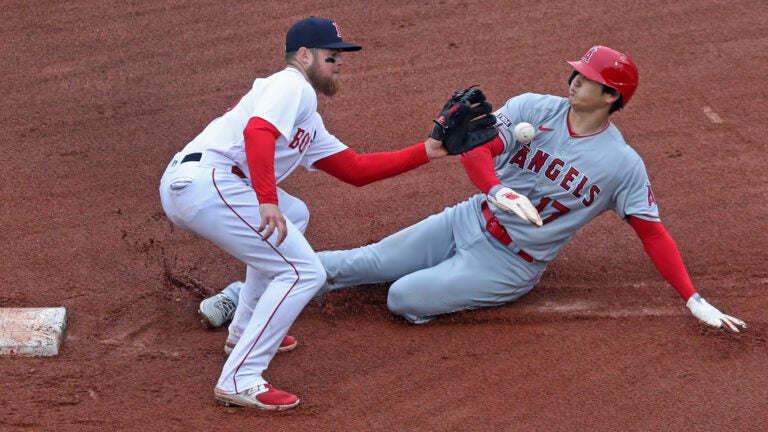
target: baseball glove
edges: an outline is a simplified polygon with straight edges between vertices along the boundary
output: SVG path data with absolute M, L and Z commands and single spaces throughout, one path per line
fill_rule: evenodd
M 463 153 L 488 142 L 498 136 L 498 131 L 494 126 L 496 122 L 495 116 L 491 114 L 492 108 L 491 104 L 487 102 L 484 93 L 475 85 L 462 90 L 458 89 L 445 104 L 434 123 L 435 123 L 429 136 L 442 142 L 449 155 L 455 155 Z

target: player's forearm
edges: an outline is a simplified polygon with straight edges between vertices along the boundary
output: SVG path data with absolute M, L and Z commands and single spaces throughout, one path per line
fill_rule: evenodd
M 677 245 L 660 222 L 651 222 L 638 218 L 630 217 L 630 223 L 640 238 L 646 252 L 664 279 L 673 286 L 682 298 L 687 301 L 696 291 L 690 279 Z
M 461 155 L 460 159 L 470 179 L 477 188 L 484 193 L 488 194 L 493 187 L 501 184 L 495 172 L 494 157 L 503 152 L 503 143 L 498 137 L 496 139 L 487 144 L 478 147 Z
M 425 164 L 430 161 L 423 142 L 398 151 L 363 154 L 358 154 L 350 149 L 338 153 L 315 162 L 315 167 L 345 182 L 359 187 L 406 172 Z

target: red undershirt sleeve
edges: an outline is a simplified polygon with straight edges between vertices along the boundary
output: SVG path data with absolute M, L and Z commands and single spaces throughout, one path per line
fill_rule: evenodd
M 696 292 L 691 281 L 676 243 L 660 222 L 653 222 L 630 216 L 629 222 L 641 240 L 646 252 L 664 279 L 674 287 L 685 302 Z
M 314 163 L 315 167 L 349 184 L 359 187 L 406 172 L 429 162 L 424 143 L 422 142 L 398 151 L 363 154 L 359 154 L 350 149 L 346 149 L 338 153 L 319 160 Z
M 493 140 L 481 146 L 462 154 L 460 159 L 470 179 L 477 188 L 484 193 L 488 194 L 491 188 L 502 183 L 495 174 L 495 167 L 494 158 L 503 152 L 504 146 L 501 138 L 498 137 Z
M 252 185 L 256 193 L 259 203 L 269 203 L 278 204 L 276 183 L 274 169 L 275 142 L 280 135 L 279 131 L 270 123 L 258 117 L 252 117 L 244 130 L 244 135 L 246 158 Z

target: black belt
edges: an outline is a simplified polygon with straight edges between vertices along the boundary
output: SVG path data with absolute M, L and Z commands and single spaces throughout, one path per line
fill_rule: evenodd
M 188 162 L 199 162 L 202 158 L 202 153 L 198 152 L 199 153 L 192 153 L 188 154 L 181 160 L 180 164 Z M 242 170 L 237 166 L 233 165 L 231 169 L 232 173 L 242 178 L 246 178 L 246 176 Z
M 194 161 L 200 161 L 202 157 L 202 153 L 191 153 L 189 154 L 188 154 L 182 159 L 180 163 L 184 163 Z
M 487 203 L 488 202 L 483 202 L 481 206 L 482 213 L 486 221 L 486 229 L 490 234 L 505 246 L 509 246 L 513 241 L 504 227 L 493 214 Z M 534 261 L 534 260 L 529 254 L 522 250 L 518 250 L 516 253 L 524 260 L 530 263 Z

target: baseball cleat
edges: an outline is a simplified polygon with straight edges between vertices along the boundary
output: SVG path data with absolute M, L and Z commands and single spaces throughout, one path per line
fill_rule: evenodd
M 282 341 L 278 349 L 278 352 L 286 352 L 291 351 L 296 348 L 298 342 L 296 338 L 290 335 L 286 335 Z
M 211 329 L 220 327 L 228 322 L 232 320 L 236 307 L 235 303 L 224 294 L 218 294 L 203 300 L 200 304 L 198 312 L 202 322 L 206 327 Z
M 292 351 L 300 343 L 296 338 L 290 335 L 285 335 L 282 342 L 280 342 L 280 348 L 277 349 L 277 352 L 285 352 Z
M 290 335 L 286 335 L 282 341 L 278 349 L 277 353 L 283 352 L 287 352 L 295 349 L 298 343 L 296 338 Z M 232 341 L 228 339 L 225 343 L 224 349 L 224 353 L 228 356 L 234 348 L 236 341 Z
M 265 410 L 275 411 L 286 410 L 297 406 L 301 400 L 295 395 L 275 388 L 269 384 L 265 384 L 252 387 L 242 392 L 235 394 L 228 394 L 220 392 L 218 388 L 213 391 L 217 402 L 225 406 L 253 407 Z

